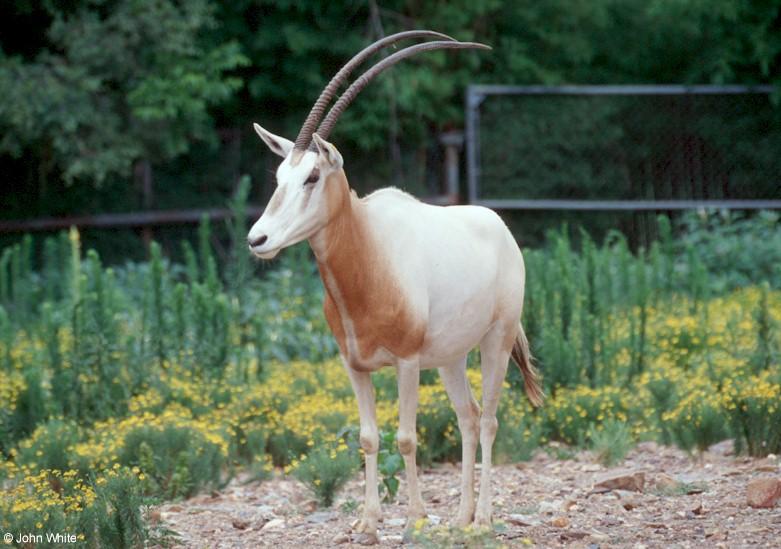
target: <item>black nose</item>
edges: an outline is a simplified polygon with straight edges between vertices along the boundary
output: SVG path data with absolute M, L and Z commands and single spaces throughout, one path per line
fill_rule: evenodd
M 263 245 L 267 240 L 268 239 L 267 235 L 263 235 L 253 240 L 248 238 L 248 243 L 250 247 L 254 247 Z

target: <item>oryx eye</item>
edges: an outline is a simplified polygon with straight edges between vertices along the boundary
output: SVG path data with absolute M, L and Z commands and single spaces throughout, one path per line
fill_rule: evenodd
M 305 182 L 305 184 L 311 184 L 316 183 L 319 179 L 320 174 L 318 169 L 314 169 L 310 174 L 309 176 Z

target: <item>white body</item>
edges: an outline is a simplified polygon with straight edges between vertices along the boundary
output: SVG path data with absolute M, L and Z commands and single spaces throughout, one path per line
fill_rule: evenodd
M 314 252 L 326 292 L 325 315 L 336 338 L 358 402 L 361 423 L 360 436 L 366 459 L 366 499 L 359 531 L 375 538 L 380 509 L 377 485 L 377 454 L 379 446 L 371 372 L 388 364 L 397 368 L 399 391 L 399 428 L 397 438 L 407 471 L 410 519 L 426 516 L 417 483 L 415 420 L 420 369 L 437 367 L 455 409 L 462 436 L 462 497 L 455 524 L 484 526 L 491 522 L 491 451 L 497 427 L 496 411 L 511 352 L 523 371 L 530 397 L 535 401 L 540 395 L 528 358 L 528 346 L 519 322 L 524 296 L 524 265 L 520 249 L 502 220 L 489 209 L 471 206 L 440 207 L 424 204 L 397 189 L 383 189 L 361 199 L 351 192 L 342 168 L 342 157 L 332 145 L 315 136 L 318 152 L 293 150 L 291 142 L 255 127 L 270 149 L 285 158 L 277 172 L 278 187 L 264 214 L 251 229 L 248 239 L 252 252 L 269 259 L 285 247 L 307 238 Z M 480 346 L 483 381 L 482 414 L 465 376 L 467 353 Z M 475 457 L 478 437 L 483 450 L 479 500 L 475 505 L 473 484 Z

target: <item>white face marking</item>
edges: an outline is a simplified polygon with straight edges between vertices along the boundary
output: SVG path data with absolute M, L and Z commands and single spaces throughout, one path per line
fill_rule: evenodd
M 292 151 L 277 169 L 277 188 L 272 196 L 264 213 L 253 226 L 249 232 L 248 239 L 252 252 L 259 257 L 270 260 L 282 249 L 308 238 L 324 225 L 327 214 L 323 190 L 324 184 L 322 170 L 318 181 L 311 183 L 307 182 L 316 167 L 318 154 L 308 150 L 294 167 L 291 160 L 296 151 Z M 266 239 L 260 242 L 265 235 Z

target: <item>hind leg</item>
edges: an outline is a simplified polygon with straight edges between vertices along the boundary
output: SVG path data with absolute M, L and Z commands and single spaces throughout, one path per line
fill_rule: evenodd
M 464 527 L 473 521 L 475 507 L 474 484 L 474 472 L 479 426 L 480 409 L 473 395 L 466 376 L 466 356 L 457 363 L 439 369 L 442 381 L 457 415 L 458 424 L 462 439 L 462 463 L 461 496 L 459 508 L 453 526 Z
M 475 526 L 482 527 L 490 526 L 492 517 L 492 489 L 491 482 L 492 448 L 498 425 L 496 413 L 503 384 L 508 366 L 508 362 L 515 333 L 514 329 L 498 324 L 489 331 L 480 343 L 480 347 L 482 378 L 482 400 L 483 408 L 480 420 L 480 444 L 482 456 L 482 463 L 479 495 L 474 522 Z

